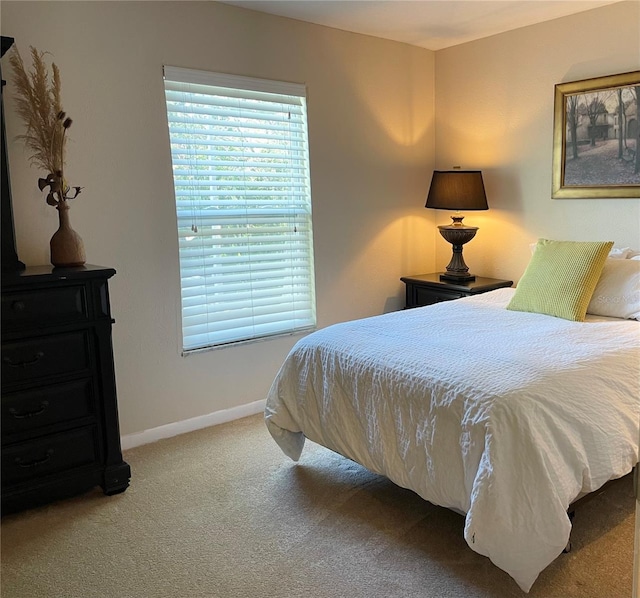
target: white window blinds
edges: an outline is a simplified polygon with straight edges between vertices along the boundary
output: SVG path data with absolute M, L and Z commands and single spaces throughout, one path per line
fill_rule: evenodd
M 313 328 L 315 324 L 315 301 L 306 103 L 304 86 L 165 66 L 164 77 L 178 225 L 182 303 L 183 351 L 189 351 Z

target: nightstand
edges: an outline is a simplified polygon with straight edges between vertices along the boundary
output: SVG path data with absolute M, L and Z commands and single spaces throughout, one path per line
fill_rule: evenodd
M 401 281 L 406 284 L 406 308 L 418 307 L 488 292 L 496 289 L 512 287 L 513 281 L 489 278 L 477 277 L 475 281 L 458 283 L 446 281 L 440 281 L 440 273 L 430 273 L 420 275 L 401 277 Z

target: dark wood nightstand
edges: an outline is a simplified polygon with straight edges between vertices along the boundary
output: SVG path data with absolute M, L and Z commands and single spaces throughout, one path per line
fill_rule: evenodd
M 459 283 L 439 280 L 440 272 L 410 276 L 401 277 L 401 281 L 406 284 L 406 308 L 420 307 L 440 302 L 483 293 L 497 289 L 513 286 L 513 281 L 489 278 L 477 277 L 475 281 Z

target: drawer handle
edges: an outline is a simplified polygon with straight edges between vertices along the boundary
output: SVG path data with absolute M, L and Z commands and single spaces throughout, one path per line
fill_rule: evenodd
M 15 462 L 19 467 L 24 468 L 29 468 L 36 467 L 45 463 L 50 460 L 51 456 L 53 455 L 54 451 L 53 449 L 48 449 L 45 456 L 39 459 L 31 461 L 23 461 L 21 457 L 16 457 Z
M 19 312 L 20 312 L 24 311 L 25 307 L 25 303 L 22 301 L 17 300 L 12 302 L 11 307 L 14 311 Z
M 32 417 L 37 416 L 43 413 L 47 409 L 49 402 L 45 400 L 41 402 L 39 408 L 34 411 L 28 411 L 20 413 L 14 408 L 9 408 L 9 412 L 12 417 L 16 419 L 23 419 Z
M 25 368 L 32 365 L 36 364 L 44 355 L 43 351 L 38 351 L 35 355 L 33 359 L 25 361 L 17 362 L 12 361 L 11 357 L 4 357 L 3 362 L 12 368 Z

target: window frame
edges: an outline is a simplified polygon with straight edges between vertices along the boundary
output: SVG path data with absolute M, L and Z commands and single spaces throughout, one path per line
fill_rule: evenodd
M 182 355 L 308 332 L 316 329 L 315 278 L 306 89 L 304 85 L 164 65 L 163 74 L 180 264 Z M 197 238 L 202 245 L 209 242 L 209 250 L 202 249 L 202 268 L 200 277 L 188 276 L 190 269 L 186 264 L 198 263 L 199 257 L 190 258 L 185 244 Z M 238 268 L 237 290 L 210 292 Z M 185 233 L 185 213 L 191 214 L 193 236 Z M 238 313 L 252 315 L 233 317 L 233 296 L 248 298 L 237 301 Z M 203 294 L 201 304 L 187 296 L 191 289 Z M 233 157 L 223 154 L 221 147 L 237 149 Z M 225 264 L 231 250 L 235 253 L 235 265 Z M 202 216 L 206 235 L 197 224 L 198 215 Z M 202 278 L 191 287 L 185 281 L 190 278 Z M 190 135 L 194 136 L 191 145 L 181 142 Z M 287 127 L 282 124 L 283 115 L 288 109 Z M 216 313 L 228 327 L 216 324 Z M 242 267 L 247 266 L 248 279 L 242 277 Z M 242 334 L 226 334 L 232 330 L 245 330 Z M 180 113 L 175 108 L 181 104 L 184 110 Z M 235 146 L 232 138 L 242 139 Z M 188 160 L 175 157 L 190 155 Z M 257 108 L 255 113 L 245 107 Z M 282 159 L 279 152 L 289 157 Z

